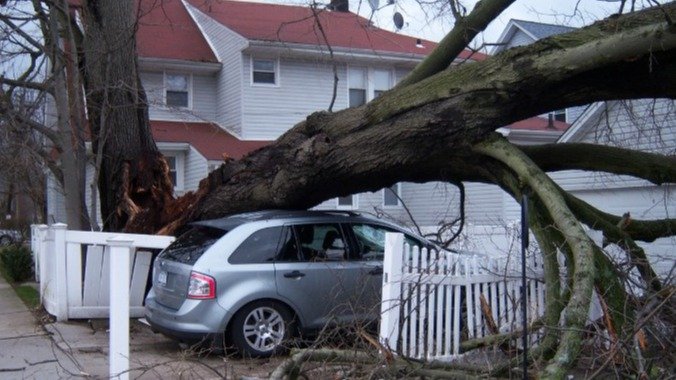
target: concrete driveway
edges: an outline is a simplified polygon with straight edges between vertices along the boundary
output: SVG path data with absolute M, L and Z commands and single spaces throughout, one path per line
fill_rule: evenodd
M 99 320 L 40 323 L 20 300 L 6 281 L 0 277 L 0 379 L 60 379 L 83 378 L 108 378 L 108 341 L 107 320 Z M 130 339 L 130 379 L 172 379 L 265 378 L 284 358 L 264 359 L 246 359 L 225 357 L 221 355 L 198 353 L 182 347 L 177 343 L 159 334 L 155 334 L 145 325 L 132 319 Z

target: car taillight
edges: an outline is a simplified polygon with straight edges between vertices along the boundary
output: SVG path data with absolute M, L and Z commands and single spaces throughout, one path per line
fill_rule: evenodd
M 211 299 L 215 298 L 216 290 L 216 284 L 215 279 L 209 276 L 195 272 L 191 272 L 189 283 L 189 287 L 188 291 L 187 298 L 194 299 Z

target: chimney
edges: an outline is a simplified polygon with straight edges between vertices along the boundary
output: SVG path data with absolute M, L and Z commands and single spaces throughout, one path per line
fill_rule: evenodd
M 335 11 L 342 12 L 349 12 L 349 0 L 331 0 L 329 5 L 328 8 Z

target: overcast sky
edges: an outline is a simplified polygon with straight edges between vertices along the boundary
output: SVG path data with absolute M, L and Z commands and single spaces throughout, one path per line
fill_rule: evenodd
M 519 19 L 579 27 L 617 12 L 620 3 L 596 0 L 516 0 L 500 17 L 490 24 L 483 37 L 486 42 L 495 42 L 502 32 L 510 19 Z M 447 9 L 440 11 L 439 6 L 427 6 L 423 8 L 417 0 L 396 0 L 394 5 L 382 6 L 387 4 L 388 0 L 380 0 L 380 9 L 373 14 L 373 20 L 376 25 L 382 28 L 395 31 L 392 19 L 395 12 L 401 13 L 406 23 L 400 32 L 405 34 L 423 38 L 434 41 L 439 41 L 452 28 L 453 22 Z M 363 17 L 370 17 L 371 11 L 368 0 L 350 0 L 350 7 L 351 11 L 360 13 Z M 264 2 L 279 3 L 308 4 L 310 0 L 257 0 Z M 466 0 L 461 2 L 467 7 L 469 12 L 477 0 Z M 448 4 L 448 0 L 439 0 L 438 4 Z M 421 3 L 432 3 L 432 0 L 420 0 Z M 316 0 L 328 4 L 329 0 Z

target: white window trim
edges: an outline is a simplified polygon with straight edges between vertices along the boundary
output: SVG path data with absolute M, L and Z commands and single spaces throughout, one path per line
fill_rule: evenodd
M 162 100 L 162 104 L 163 108 L 168 109 L 184 109 L 193 110 L 193 75 L 189 73 L 167 71 L 163 71 L 163 83 Z M 173 106 L 167 105 L 166 94 L 168 89 L 167 82 L 167 75 L 177 75 L 187 76 L 188 107 L 177 106 Z
M 279 58 L 272 58 L 258 57 L 250 56 L 250 67 L 249 71 L 250 77 L 250 85 L 253 87 L 280 87 L 281 80 L 280 71 L 280 62 Z M 254 69 L 253 65 L 255 60 L 268 60 L 274 62 L 275 84 L 265 83 L 255 83 L 253 77 Z
M 390 82 L 388 90 L 393 88 L 395 83 L 395 77 L 396 73 L 393 68 L 378 68 L 370 66 L 358 65 L 349 65 L 349 64 L 345 66 L 347 67 L 345 84 L 346 82 L 346 104 L 349 105 L 350 97 L 349 73 L 351 67 L 365 69 L 366 91 L 366 103 L 368 103 L 375 98 L 375 83 L 374 85 L 375 70 L 381 70 L 389 72 Z
M 176 151 L 166 151 L 161 153 L 166 157 L 175 157 L 176 173 L 176 183 L 174 186 L 174 192 L 180 192 L 185 190 L 185 153 Z
M 554 118 L 554 120 L 556 120 L 555 117 L 557 111 L 564 111 L 561 113 L 563 113 L 565 118 L 565 122 L 568 123 L 569 117 L 568 112 L 568 108 L 564 108 L 563 110 L 556 110 L 552 111 L 552 115 Z
M 395 205 L 386 205 L 385 202 L 385 193 L 389 191 L 388 188 L 386 188 L 382 189 L 382 207 L 385 209 L 395 209 L 400 208 L 402 207 L 402 203 L 400 198 L 402 197 L 402 190 L 401 183 L 396 183 L 396 188 L 397 186 L 396 192 L 398 197 L 397 200 L 397 204 Z
M 358 194 L 353 194 L 352 197 L 352 201 L 353 199 L 352 205 L 340 205 L 339 202 L 339 197 L 335 198 L 335 205 L 336 209 L 341 210 L 354 210 L 359 208 L 359 198 Z

